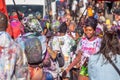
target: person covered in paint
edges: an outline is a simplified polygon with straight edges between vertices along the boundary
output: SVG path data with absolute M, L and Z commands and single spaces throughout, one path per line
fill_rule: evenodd
M 75 66 L 80 60 L 80 69 L 79 80 L 86 80 L 90 79 L 87 77 L 89 76 L 87 70 L 87 66 L 88 58 L 92 55 L 98 52 L 100 48 L 101 43 L 101 39 L 96 36 L 95 33 L 96 28 L 97 24 L 96 18 L 95 20 L 93 17 L 88 17 L 90 18 L 87 18 L 85 25 L 85 33 L 84 31 L 85 35 L 79 42 L 79 45 L 78 43 L 76 54 L 77 52 L 77 56 L 73 61 L 63 73 L 63 78 L 65 75 L 65 73 L 66 75 L 73 66 Z
M 60 75 L 62 74 L 60 72 L 64 71 L 62 70 L 66 68 L 67 68 L 67 67 L 70 63 L 71 59 L 70 55 L 71 57 L 71 51 L 72 53 L 71 49 L 73 45 L 74 46 L 75 45 L 75 41 L 67 34 L 67 25 L 64 21 L 59 27 L 58 33 L 60 33 L 58 35 L 54 36 L 52 42 L 51 43 L 51 47 L 49 44 L 49 48 L 51 48 L 51 50 L 56 56 L 59 52 L 61 55 L 61 52 L 64 56 L 65 63 L 63 67 L 59 67 L 59 64 L 58 67 L 58 72 L 56 72 Z M 69 80 L 70 79 L 70 75 L 68 74 L 65 79 L 62 80 Z
M 47 48 L 46 50 L 46 36 L 41 34 L 42 33 L 42 29 L 40 24 L 38 20 L 35 18 L 34 17 L 34 16 L 30 14 L 30 15 L 23 20 L 24 26 L 25 24 L 24 31 L 25 33 L 17 38 L 16 41 L 19 45 L 20 43 L 20 45 L 22 49 L 26 55 L 27 57 L 27 54 L 25 50 L 26 48 L 25 43 L 27 39 L 30 39 L 35 38 L 39 39 L 39 41 L 41 45 L 38 45 L 43 49 L 37 49 L 39 47 L 34 46 L 31 44 L 32 45 L 31 50 L 32 53 L 33 51 L 35 54 L 35 51 L 32 50 L 34 49 L 35 49 L 37 54 L 37 51 L 38 50 L 38 52 L 41 52 L 42 56 L 43 62 L 40 62 L 40 65 L 42 65 L 42 67 L 38 67 L 40 66 L 38 65 L 38 63 L 36 67 L 32 67 L 29 63 L 29 65 L 30 79 L 33 80 L 44 80 L 43 77 L 44 79 L 43 75 L 44 76 L 43 72 L 43 68 L 42 68 L 44 65 L 45 67 L 48 63 L 49 65 L 49 60 L 44 62 L 45 58 L 46 60 L 46 54 L 47 56 L 46 52 Z M 34 48 L 35 47 L 37 48 Z M 28 50 L 29 52 L 29 49 Z M 28 58 L 27 59 L 28 61 Z
M 28 66 L 25 55 L 20 47 L 10 36 L 7 32 L 5 32 L 7 28 L 8 24 L 7 26 L 8 22 L 7 17 L 5 16 L 6 15 L 0 12 L 0 39 L 1 37 L 0 42 L 0 66 L 1 64 L 0 69 L 0 79 L 3 80 L 30 80 L 29 75 Z

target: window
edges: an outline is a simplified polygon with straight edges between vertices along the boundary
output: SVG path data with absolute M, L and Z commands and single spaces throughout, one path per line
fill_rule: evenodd
M 38 11 L 42 14 L 40 15 L 43 16 L 43 6 L 41 5 L 16 5 L 16 9 L 21 12 L 25 14 L 26 17 L 27 15 L 33 13 L 31 14 L 36 14 L 34 13 Z M 8 14 L 9 13 L 11 13 L 14 9 L 15 11 L 15 9 L 14 5 L 7 5 Z

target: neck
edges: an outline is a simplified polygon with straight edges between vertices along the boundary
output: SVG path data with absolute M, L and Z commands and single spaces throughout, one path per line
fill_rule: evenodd
M 94 36 L 90 38 L 86 38 L 90 41 L 92 41 L 96 39 L 96 36 Z
M 66 34 L 64 33 L 60 33 L 60 36 L 64 36 Z

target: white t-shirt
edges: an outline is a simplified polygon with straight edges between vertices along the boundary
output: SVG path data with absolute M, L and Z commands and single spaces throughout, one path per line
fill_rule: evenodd
M 62 53 L 65 55 L 63 56 L 68 56 L 69 57 L 71 52 L 71 48 L 74 44 L 75 46 L 75 41 L 67 34 L 63 35 L 65 36 L 54 36 L 52 43 L 52 48 L 53 50 L 62 51 Z
M 97 53 L 99 51 L 101 44 L 101 39 L 99 38 L 94 39 L 96 40 L 90 41 L 86 38 L 82 38 L 79 43 L 77 47 L 77 53 L 79 49 L 80 50 L 82 51 L 84 56 L 89 57 L 90 57 L 90 55 Z
M 81 59 L 81 64 L 79 65 L 83 65 L 87 58 L 88 57 L 89 57 L 94 54 L 98 52 L 100 48 L 101 44 L 101 39 L 99 38 L 94 39 L 96 40 L 90 41 L 86 38 L 82 38 L 79 43 L 77 47 L 77 54 L 80 49 L 83 53 Z
M 71 48 L 74 44 L 75 46 L 75 42 L 67 33 L 63 36 L 54 36 L 52 42 L 51 46 L 52 44 L 52 50 L 57 51 L 61 51 L 62 52 L 64 56 L 65 62 L 64 67 L 63 65 L 62 69 L 66 69 L 70 63 L 71 53 L 72 55 Z M 61 72 L 61 70 L 59 67 L 59 72 Z M 70 77 L 68 74 L 67 77 Z M 60 75 L 61 75 L 61 74 L 60 73 Z

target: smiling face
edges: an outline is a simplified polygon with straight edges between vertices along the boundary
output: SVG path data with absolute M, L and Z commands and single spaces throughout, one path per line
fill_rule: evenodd
M 91 39 L 95 36 L 95 31 L 91 26 L 87 26 L 86 28 L 85 26 L 85 33 L 86 37 L 90 40 Z

